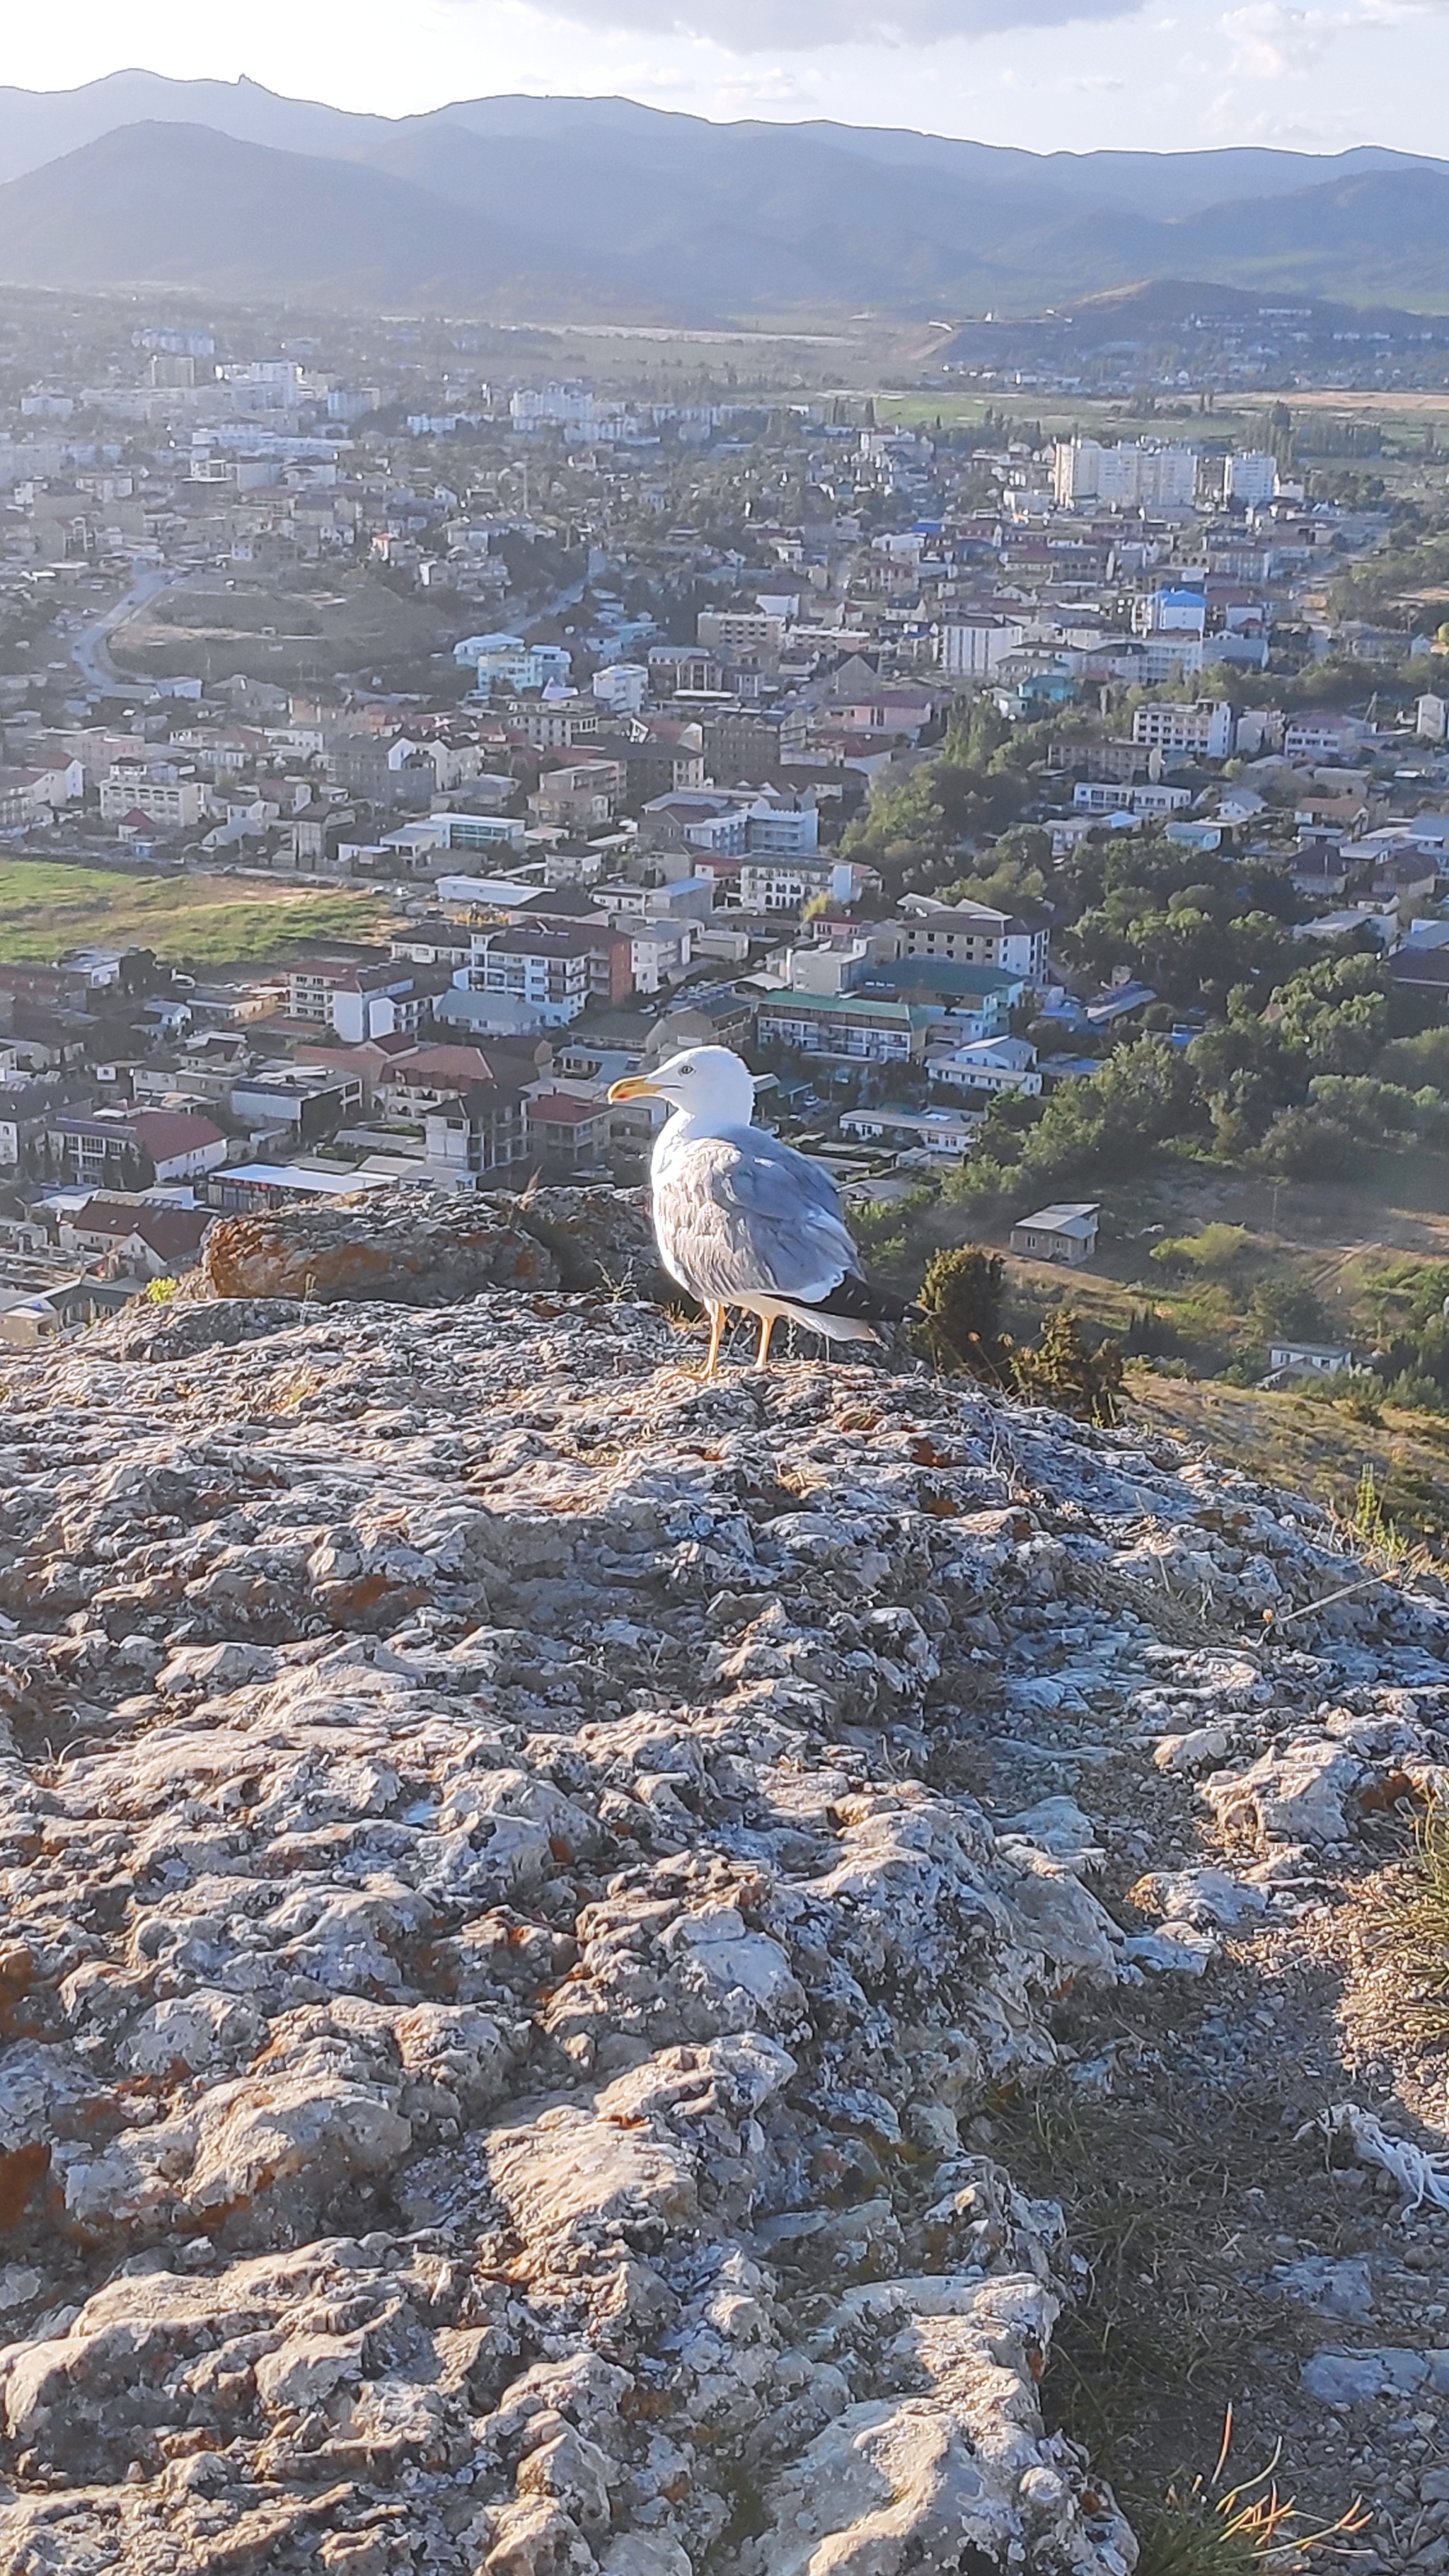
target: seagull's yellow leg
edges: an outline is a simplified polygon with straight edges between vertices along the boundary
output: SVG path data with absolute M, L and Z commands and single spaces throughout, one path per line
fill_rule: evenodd
M 717 1375 L 720 1349 L 727 1318 L 727 1309 L 722 1305 L 710 1305 L 708 1310 L 710 1317 L 710 1336 L 706 1368 L 704 1373 L 706 1382 L 713 1382 Z
M 766 1315 L 761 1317 L 759 1342 L 756 1361 L 756 1365 L 759 1369 L 768 1370 L 770 1345 L 776 1317 Z

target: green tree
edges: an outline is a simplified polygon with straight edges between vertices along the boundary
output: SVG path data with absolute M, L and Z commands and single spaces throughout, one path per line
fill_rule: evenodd
M 999 1384 L 1006 1382 L 1007 1362 L 1001 1335 L 1001 1318 L 1005 1289 L 1005 1265 L 1001 1256 L 966 1245 L 936 1251 L 928 1264 L 918 1302 L 927 1318 L 921 1334 L 938 1366 Z
M 1085 1340 L 1077 1314 L 1069 1308 L 1056 1308 L 1046 1316 L 1037 1344 L 1017 1349 L 1012 1356 L 1019 1391 L 1026 1401 L 1049 1405 L 1088 1421 L 1111 1425 L 1118 1418 L 1123 1380 L 1123 1356 L 1119 1343 L 1105 1338 L 1094 1347 Z
M 1269 1276 L 1255 1284 L 1250 1303 L 1252 1319 L 1262 1338 L 1278 1334 L 1312 1338 L 1321 1335 L 1325 1329 L 1325 1320 L 1320 1299 L 1306 1282 L 1286 1276 Z
M 1388 1031 L 1388 986 L 1385 966 L 1379 956 L 1353 955 L 1322 959 L 1292 976 L 1274 993 L 1271 1009 L 1282 1044 L 1300 1054 L 1311 1073 L 1362 1073 L 1368 1071 Z

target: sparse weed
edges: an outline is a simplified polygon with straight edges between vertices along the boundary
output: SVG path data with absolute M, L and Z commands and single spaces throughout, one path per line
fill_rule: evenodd
M 1175 2481 L 1169 2488 L 1161 2510 L 1143 2533 L 1136 2576 L 1275 2576 L 1284 2576 L 1307 2558 L 1363 2531 L 1371 2518 L 1358 2500 L 1332 2525 L 1304 2529 L 1298 2508 L 1280 2497 L 1275 2481 L 1278 2453 L 1253 2477 L 1225 2488 L 1221 2483 L 1232 2436 L 1232 2409 L 1228 2409 L 1218 2461 L 1208 2480 L 1199 2475 L 1186 2484 Z
M 1344 1551 L 1357 1557 L 1377 1575 L 1409 1580 L 1435 1570 L 1435 1559 L 1424 1543 L 1409 1538 L 1386 1511 L 1372 1461 L 1367 1461 L 1361 1469 L 1354 1501 L 1348 1512 L 1336 1511 L 1331 1514 L 1334 1535 Z
M 1372 1938 L 1379 1974 L 1393 1981 L 1393 2016 L 1401 2033 L 1430 2044 L 1449 2038 L 1449 1799 L 1436 1798 L 1416 1824 L 1413 1860 L 1379 1892 L 1374 1908 Z

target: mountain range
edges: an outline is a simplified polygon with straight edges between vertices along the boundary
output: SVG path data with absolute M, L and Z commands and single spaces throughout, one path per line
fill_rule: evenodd
M 988 309 L 1021 315 L 1144 280 L 1173 278 L 1449 314 L 1449 163 L 1372 147 L 1327 157 L 1255 147 L 1176 153 L 1042 154 L 911 132 L 823 123 L 717 124 L 616 99 L 481 98 L 397 121 L 282 97 L 252 82 L 179 81 L 132 70 L 62 93 L 0 88 L 0 282 L 47 287 L 167 285 L 227 296 L 516 318 L 716 323 L 728 316 L 793 321 L 873 310 L 885 318 L 958 318 Z

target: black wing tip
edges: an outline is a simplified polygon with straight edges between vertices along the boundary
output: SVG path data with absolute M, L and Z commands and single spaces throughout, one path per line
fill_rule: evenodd
M 878 1287 L 857 1274 L 849 1274 L 823 1296 L 808 1300 L 794 1300 L 801 1312 L 813 1312 L 868 1323 L 898 1323 L 924 1320 L 922 1310 L 889 1290 Z

